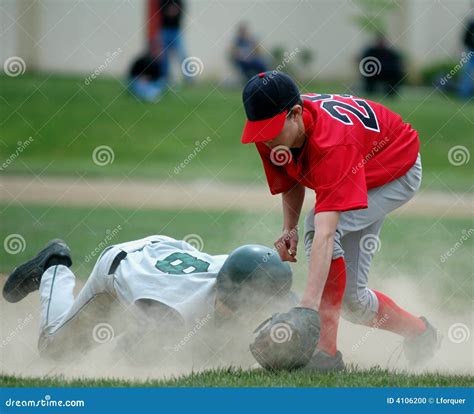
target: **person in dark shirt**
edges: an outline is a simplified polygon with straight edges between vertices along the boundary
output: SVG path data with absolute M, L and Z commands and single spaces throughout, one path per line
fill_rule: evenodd
M 402 59 L 399 53 L 388 45 L 385 36 L 378 34 L 375 43 L 364 50 L 360 57 L 359 69 L 361 73 L 364 89 L 367 94 L 375 93 L 381 91 L 389 95 L 395 94 L 401 83 L 404 75 Z
M 461 61 L 462 65 L 462 71 L 460 79 L 459 90 L 460 98 L 467 99 L 474 97 L 474 16 L 472 16 L 466 25 L 463 40 L 465 48 Z
M 139 57 L 133 62 L 128 75 L 128 87 L 131 93 L 137 98 L 144 101 L 155 102 L 159 100 L 164 90 L 164 84 L 162 74 L 161 62 L 157 59 L 148 54 L 146 54 Z
M 184 46 L 182 28 L 181 30 L 184 8 L 184 2 L 181 0 L 156 0 L 159 2 L 161 21 L 161 28 L 159 33 L 161 44 L 161 52 L 160 56 L 162 64 L 163 78 L 168 81 L 170 77 L 170 58 L 171 54 L 176 54 L 180 64 L 188 57 Z M 183 71 L 186 80 L 189 78 L 187 72 Z
M 247 25 L 245 23 L 241 23 L 238 27 L 237 34 L 233 42 L 231 50 L 231 57 L 233 62 L 240 72 L 245 80 L 246 81 L 258 73 L 268 71 L 261 52 L 260 47 L 255 39 L 251 35 Z
M 180 0 L 161 0 L 162 28 L 168 28 L 179 29 L 181 24 L 183 9 L 183 2 Z

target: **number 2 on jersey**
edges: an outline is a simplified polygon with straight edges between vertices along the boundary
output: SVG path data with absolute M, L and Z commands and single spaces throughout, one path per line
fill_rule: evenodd
M 321 101 L 320 106 L 333 118 L 347 125 L 353 125 L 353 121 L 346 113 L 340 111 L 346 111 L 355 115 L 365 128 L 373 131 L 380 132 L 380 130 L 376 114 L 369 104 L 364 99 L 355 98 L 350 95 L 339 95 L 321 94 L 319 95 L 302 95 L 302 98 L 310 100 L 314 102 Z M 343 102 L 333 99 L 334 96 L 338 96 L 350 99 L 352 103 Z
M 187 253 L 179 252 L 175 252 L 163 259 L 156 262 L 155 265 L 156 268 L 164 273 L 173 274 L 181 274 L 200 273 L 207 272 L 210 264 L 207 262 L 191 255 Z

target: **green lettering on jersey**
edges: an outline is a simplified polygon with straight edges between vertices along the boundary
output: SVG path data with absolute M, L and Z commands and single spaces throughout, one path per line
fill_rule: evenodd
M 181 274 L 198 273 L 207 272 L 209 267 L 210 263 L 193 256 L 187 253 L 177 252 L 170 255 L 163 259 L 156 262 L 155 267 L 159 270 L 165 273 L 172 274 Z

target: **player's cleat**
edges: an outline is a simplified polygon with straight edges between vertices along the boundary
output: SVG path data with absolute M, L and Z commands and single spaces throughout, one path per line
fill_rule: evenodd
M 342 355 L 340 351 L 336 351 L 336 355 L 332 356 L 325 352 L 318 349 L 316 349 L 310 361 L 303 369 L 304 371 L 321 372 L 334 372 L 341 371 L 345 369 L 345 364 L 343 361 Z
M 37 255 L 25 263 L 16 268 L 9 276 L 3 288 L 3 296 L 9 302 L 14 303 L 19 301 L 25 297 L 30 293 L 38 289 L 40 285 L 41 278 L 44 272 L 50 265 L 59 264 L 63 264 L 69 267 L 72 265 L 71 253 L 70 249 L 64 241 L 59 239 L 54 239 L 49 242 L 44 249 L 40 251 Z
M 420 365 L 425 363 L 434 356 L 436 352 L 440 347 L 442 339 L 442 335 L 434 326 L 429 323 L 425 317 L 420 317 L 424 322 L 427 328 L 421 334 L 413 338 L 406 338 L 403 343 L 403 349 L 408 362 L 413 365 Z

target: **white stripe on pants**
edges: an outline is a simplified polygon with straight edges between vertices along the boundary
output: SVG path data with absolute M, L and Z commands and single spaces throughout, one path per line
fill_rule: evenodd
M 85 351 L 94 345 L 93 328 L 101 321 L 105 321 L 111 304 L 116 298 L 113 286 L 113 275 L 107 275 L 112 261 L 118 253 L 116 248 L 104 252 L 97 262 L 90 276 L 75 299 L 72 293 L 75 285 L 75 275 L 67 266 L 59 265 L 48 268 L 43 274 L 40 286 L 41 319 L 40 324 L 40 335 L 38 347 L 41 355 L 57 359 L 67 355 Z M 91 312 L 86 312 L 87 308 Z

